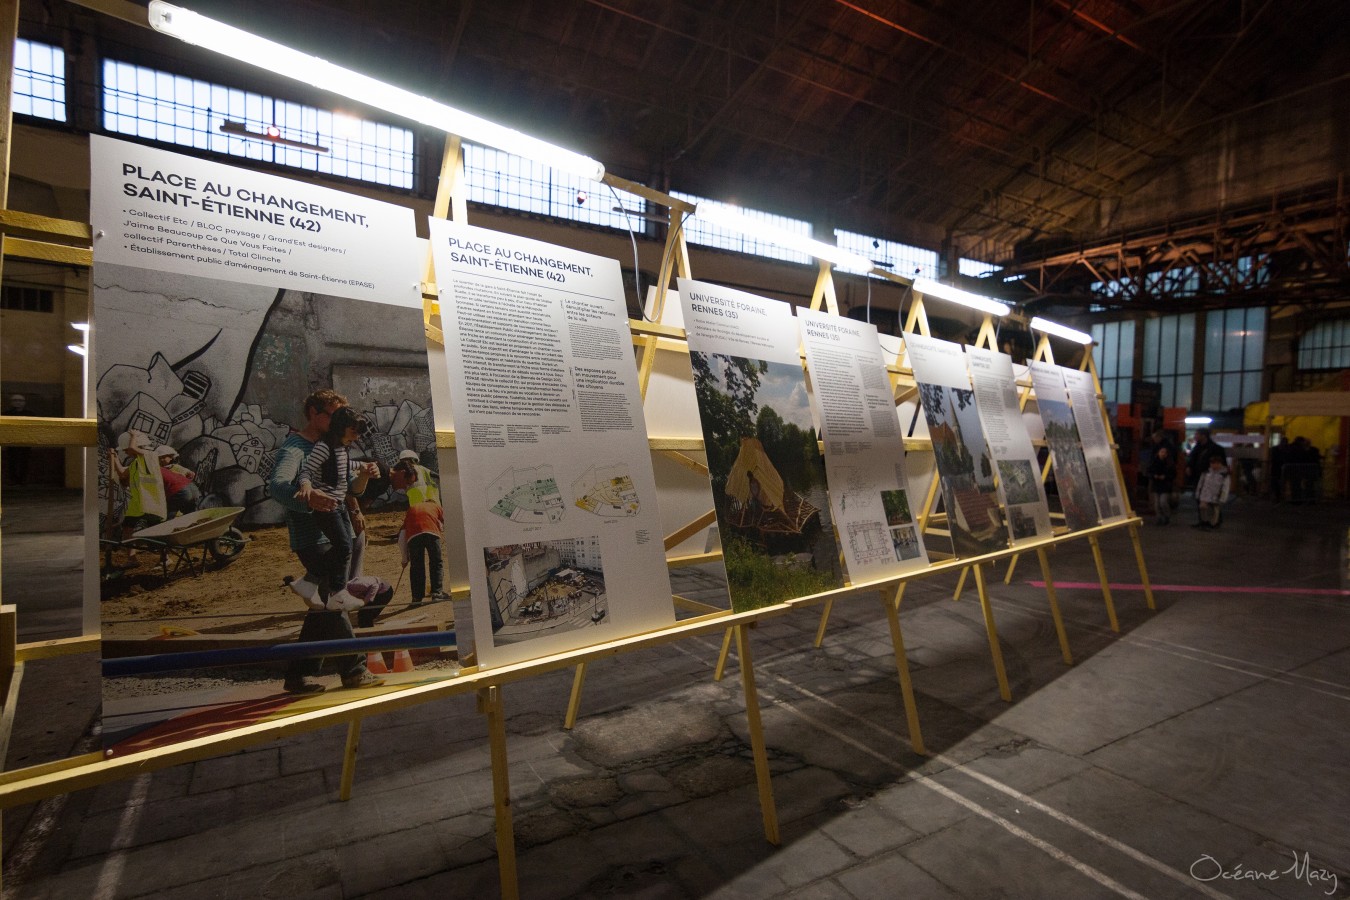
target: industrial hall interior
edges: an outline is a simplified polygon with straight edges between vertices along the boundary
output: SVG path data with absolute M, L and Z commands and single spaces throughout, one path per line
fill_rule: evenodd
M 886 898 L 1350 898 L 1350 16 L 1329 0 L 777 0 L 0 0 L 0 471 L 0 898 Z

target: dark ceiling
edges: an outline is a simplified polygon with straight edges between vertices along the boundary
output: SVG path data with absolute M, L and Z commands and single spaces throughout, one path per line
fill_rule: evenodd
M 335 60 L 345 59 L 462 106 L 478 109 L 596 156 L 624 175 L 668 180 L 673 188 L 751 201 L 800 213 L 814 209 L 865 228 L 987 237 L 996 246 L 1080 231 L 1102 205 L 1127 198 L 1169 161 L 1184 157 L 1219 121 L 1309 91 L 1350 89 L 1350 18 L 1338 2 L 1203 0 L 1027 0 L 1023 2 L 855 0 L 699 0 L 531 0 L 254 3 L 236 0 L 195 6 L 267 33 L 281 33 Z
M 1166 168 L 1200 153 L 1216 128 L 1257 111 L 1350 91 L 1350 19 L 1339 0 L 787 0 L 460 0 L 390 0 L 377 4 L 355 0 L 202 0 L 187 6 L 594 155 L 618 174 L 664 187 L 844 224 L 869 233 L 932 245 L 948 237 L 964 254 L 1006 258 L 1016 245 L 1064 246 L 1102 228 L 1102 210 L 1128 203 Z

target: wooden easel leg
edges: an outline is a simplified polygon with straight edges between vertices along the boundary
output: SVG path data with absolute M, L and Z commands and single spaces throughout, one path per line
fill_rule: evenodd
M 1009 559 L 1007 570 L 1004 579 L 1004 584 L 1007 585 L 1011 584 L 1013 577 L 1020 555 L 1021 554 L 1013 554 Z
M 826 599 L 822 612 L 820 621 L 813 645 L 817 649 L 821 647 L 825 633 L 829 617 L 832 610 L 833 602 L 833 597 Z
M 1098 573 L 1110 626 L 1113 632 L 1119 632 L 1119 626 L 1102 553 L 1097 535 L 1091 535 L 1089 539 Z
M 1146 598 L 1148 609 L 1156 611 L 1156 606 L 1143 552 L 1138 525 L 1131 525 L 1129 531 L 1134 548 L 1137 562 Z
M 500 685 L 478 689 L 478 710 L 487 716 L 494 799 L 496 841 L 502 897 L 514 900 L 519 896 L 517 879 L 512 812 L 510 802 L 508 763 L 503 705 Z
M 887 615 L 906 716 L 911 745 L 914 751 L 920 755 L 927 755 L 922 736 L 904 642 L 898 616 L 898 609 L 903 583 L 893 598 L 882 595 L 881 600 Z
M 1072 665 L 1073 661 L 1057 600 L 1056 592 L 1052 578 L 1046 551 L 1043 547 L 1037 550 L 1039 560 L 1053 621 L 1061 649 L 1063 659 L 1066 665 Z
M 958 601 L 962 595 L 970 567 L 963 567 L 960 574 L 953 596 L 953 601 Z
M 1011 702 L 1012 697 L 1006 674 L 995 623 L 988 597 L 986 584 L 982 568 L 978 563 L 973 566 L 979 599 L 985 624 L 1001 699 Z
M 728 628 L 725 632 L 718 658 L 713 675 L 714 681 L 721 681 L 724 676 L 730 650 L 734 628 Z
M 773 845 L 779 845 L 781 840 L 764 738 L 747 625 L 734 626 L 746 709 L 748 729 L 751 742 L 766 840 Z
M 579 707 L 581 700 L 581 694 L 587 671 L 587 664 L 583 662 L 576 665 L 572 688 L 563 728 L 570 731 L 574 726 L 579 712 Z
M 345 749 L 343 767 L 340 780 L 339 800 L 344 802 L 350 800 L 354 777 L 357 755 L 359 748 L 362 719 L 355 719 L 349 723 Z

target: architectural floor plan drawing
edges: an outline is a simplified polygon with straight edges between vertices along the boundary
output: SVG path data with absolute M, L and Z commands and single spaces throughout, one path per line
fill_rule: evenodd
M 533 524 L 556 523 L 562 521 L 565 510 L 564 503 L 550 466 L 541 467 L 506 470 L 491 483 L 486 492 L 490 511 L 494 514 L 521 524 Z
M 849 522 L 846 528 L 846 537 L 855 556 L 860 562 L 868 562 L 891 559 L 893 553 L 890 537 L 885 527 L 879 522 L 866 521 L 868 522 Z
M 637 515 L 640 505 L 637 492 L 624 463 L 605 466 L 594 466 L 573 483 L 573 492 L 577 506 L 595 515 L 603 517 L 621 517 Z

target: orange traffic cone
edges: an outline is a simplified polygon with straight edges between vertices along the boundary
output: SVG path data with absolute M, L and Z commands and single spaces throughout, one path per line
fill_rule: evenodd
M 370 673 L 380 675 L 385 674 L 389 674 L 389 669 L 385 663 L 383 654 L 379 652 L 371 652 L 367 654 L 367 668 Z
M 408 650 L 399 650 L 395 652 L 393 664 L 393 672 L 397 673 L 413 671 L 415 667 Z

